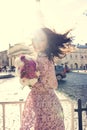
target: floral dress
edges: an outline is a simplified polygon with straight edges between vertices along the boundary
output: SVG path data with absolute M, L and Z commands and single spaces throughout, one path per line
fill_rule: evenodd
M 45 56 L 38 56 L 37 60 L 38 68 L 39 72 L 40 70 L 40 76 L 38 81 L 32 88 L 28 96 L 25 104 L 23 113 L 21 126 L 20 130 L 65 130 L 64 125 L 63 117 L 63 113 L 62 108 L 57 96 L 56 95 L 54 91 L 57 87 L 58 86 L 56 78 L 55 73 L 53 62 L 49 61 L 47 57 Z

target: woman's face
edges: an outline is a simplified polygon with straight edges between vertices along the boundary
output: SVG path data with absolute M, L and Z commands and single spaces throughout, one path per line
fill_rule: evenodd
M 32 41 L 33 46 L 35 50 L 35 51 L 40 52 L 44 52 L 47 47 L 47 38 L 45 33 L 41 30 L 40 30 L 36 32 Z

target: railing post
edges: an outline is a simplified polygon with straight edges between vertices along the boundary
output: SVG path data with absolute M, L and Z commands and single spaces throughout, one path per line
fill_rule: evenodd
M 21 125 L 22 113 L 22 104 L 20 102 L 19 106 L 20 110 L 20 123 Z
M 79 125 L 79 130 L 82 130 L 82 106 L 81 99 L 79 99 L 78 102 L 78 119 L 79 123 L 78 121 Z
M 78 123 L 79 129 L 77 130 L 82 130 L 82 106 L 81 99 L 79 99 L 78 102 L 78 109 L 75 109 L 75 112 L 78 112 Z
M 5 104 L 2 105 L 3 113 L 3 130 L 5 130 Z

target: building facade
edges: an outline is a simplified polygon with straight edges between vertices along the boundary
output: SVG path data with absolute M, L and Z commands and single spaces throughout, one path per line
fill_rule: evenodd
M 75 48 L 77 49 L 71 53 L 67 54 L 63 59 L 59 59 L 57 63 L 59 64 L 66 65 L 70 68 L 73 69 L 87 69 L 87 45 L 79 45 Z M 19 43 L 17 44 L 13 45 L 15 46 L 9 46 L 8 54 L 9 60 L 9 66 L 13 66 L 15 62 L 15 58 L 18 56 L 19 56 L 23 54 L 27 54 L 31 56 L 32 56 L 33 52 L 33 50 L 32 46 L 28 45 L 30 46 L 25 46 L 25 44 L 23 43 Z M 5 60 L 5 57 L 3 62 L 6 63 L 7 60 Z
M 7 50 L 3 51 L 1 51 L 0 54 L 0 67 L 7 66 L 9 65 L 9 61 L 7 53 Z
M 61 60 L 60 61 L 61 64 L 66 65 L 70 68 L 73 69 L 87 69 L 87 45 L 78 45 L 76 51 L 75 51 L 71 53 L 66 55 L 66 57 L 65 57 Z
M 31 55 L 32 51 L 31 46 L 25 46 L 25 44 L 23 43 L 17 43 L 19 44 L 15 44 L 14 46 L 9 45 L 8 55 L 9 59 L 9 66 L 14 66 L 15 64 L 15 58 L 18 56 L 23 55 L 21 54 L 26 54 Z

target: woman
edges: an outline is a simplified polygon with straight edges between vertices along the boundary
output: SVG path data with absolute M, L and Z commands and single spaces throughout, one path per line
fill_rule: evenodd
M 40 73 L 40 75 L 37 82 L 32 87 L 31 91 L 28 96 L 25 105 L 22 120 L 21 129 L 19 130 L 65 130 L 64 124 L 63 113 L 61 105 L 58 98 L 55 93 L 54 90 L 55 89 L 58 87 L 58 84 L 56 79 L 54 66 L 53 62 L 53 58 L 55 57 L 59 57 L 60 58 L 65 56 L 65 54 L 70 42 L 71 42 L 71 39 L 67 37 L 67 35 L 68 33 L 61 35 L 63 34 L 58 34 L 54 32 L 47 28 L 42 28 L 36 32 L 33 39 L 32 38 L 32 43 L 34 48 L 37 53 L 37 69 Z

